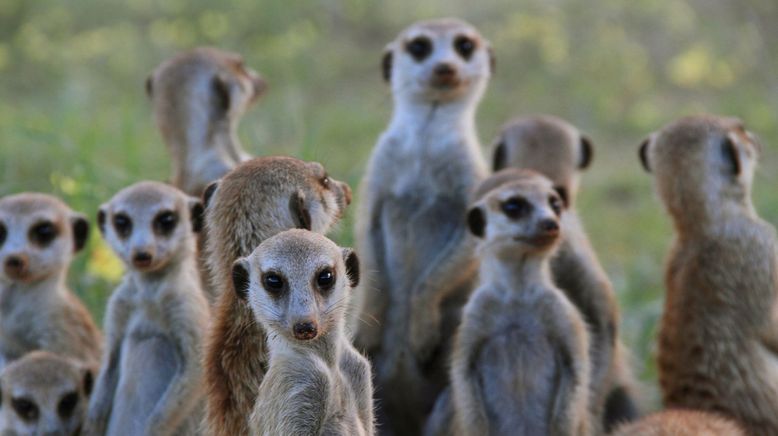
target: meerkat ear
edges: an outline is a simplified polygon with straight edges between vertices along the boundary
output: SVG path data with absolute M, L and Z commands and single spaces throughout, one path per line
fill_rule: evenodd
M 209 183 L 203 192 L 202 197 L 202 203 L 204 208 L 208 208 L 213 195 L 217 189 L 219 185 L 219 180 Z
M 77 214 L 71 217 L 71 222 L 74 241 L 74 252 L 78 252 L 82 250 L 85 246 L 88 239 L 89 233 L 89 223 L 85 216 Z
M 107 214 L 106 209 L 106 205 L 102 205 L 99 209 L 97 215 L 97 219 L 98 227 L 102 235 L 105 235 L 106 231 L 106 220 Z
M 646 171 L 650 173 L 651 169 L 648 157 L 648 149 L 650 145 L 651 138 L 646 138 L 641 144 L 639 148 L 639 157 L 641 161 L 643 167 Z
M 250 281 L 249 268 L 249 264 L 247 260 L 243 258 L 234 261 L 232 272 L 232 278 L 234 289 L 239 299 L 246 300 L 248 296 Z
M 729 161 L 732 167 L 731 171 L 733 175 L 738 176 L 741 174 L 742 166 L 741 167 L 740 151 L 738 146 L 731 136 L 727 135 L 722 142 L 722 147 L 725 158 Z
M 297 221 L 297 227 L 306 230 L 311 230 L 312 226 L 311 217 L 305 203 L 305 195 L 299 190 L 292 194 L 289 202 L 289 206 L 293 219 Z
M 149 98 L 153 97 L 153 74 L 149 74 L 146 79 L 145 82 L 145 89 L 146 93 Z
M 86 396 L 90 396 L 92 392 L 94 384 L 94 373 L 92 368 L 87 367 L 82 369 L 82 385 Z
M 188 204 L 190 212 L 190 216 L 192 227 L 193 232 L 198 233 L 202 230 L 204 223 L 204 208 L 202 202 L 196 198 L 190 197 L 188 200 Z
M 507 151 L 505 143 L 502 139 L 497 145 L 494 151 L 493 156 L 493 172 L 496 172 L 504 168 L 507 164 Z
M 393 54 L 391 46 L 388 46 L 385 50 L 383 54 L 381 65 L 382 69 L 382 76 L 385 82 L 390 83 L 391 81 L 391 73 L 393 62 Z
M 493 75 L 496 71 L 496 57 L 493 49 L 490 44 L 487 48 L 487 52 L 489 59 L 490 75 Z
M 342 251 L 343 257 L 345 264 L 346 270 L 346 274 L 349 280 L 350 287 L 352 288 L 356 287 L 359 283 L 360 279 L 360 268 L 359 261 L 358 257 L 353 249 L 349 248 L 343 248 Z
M 589 167 L 592 161 L 594 152 L 594 147 L 591 139 L 584 135 L 582 135 L 580 139 L 581 153 L 581 158 L 579 164 L 579 169 L 583 170 Z
M 229 110 L 231 101 L 230 88 L 230 82 L 227 78 L 217 74 L 212 79 L 212 87 L 214 94 L 217 107 L 221 110 L 225 112 Z
M 469 229 L 471 233 L 477 237 L 481 238 L 485 235 L 486 218 L 482 209 L 478 206 L 471 208 L 467 215 L 467 220 Z

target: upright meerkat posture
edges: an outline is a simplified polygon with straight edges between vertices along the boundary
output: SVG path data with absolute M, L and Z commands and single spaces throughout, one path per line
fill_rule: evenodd
M 439 19 L 416 23 L 405 30 L 387 47 L 383 62 L 384 78 L 393 86 L 394 112 L 390 125 L 380 138 L 371 158 L 363 185 L 362 205 L 357 220 L 357 242 L 368 276 L 364 282 L 363 300 L 355 303 L 354 329 L 356 346 L 367 351 L 375 366 L 380 406 L 388 417 L 382 425 L 400 434 L 417 434 L 437 394 L 446 382 L 446 349 L 457 324 L 461 308 L 470 292 L 476 268 L 464 218 L 471 190 L 487 174 L 475 129 L 475 111 L 491 75 L 493 60 L 489 44 L 471 25 L 456 19 Z
M 207 237 L 206 242 L 207 258 L 213 286 L 217 288 L 219 296 L 206 348 L 205 360 L 207 388 L 207 429 L 209 434 L 229 436 L 248 433 L 248 420 L 257 398 L 257 393 L 267 367 L 267 354 L 264 330 L 256 322 L 248 304 L 238 298 L 233 287 L 232 270 L 235 260 L 249 255 L 264 240 L 284 230 L 302 228 L 325 234 L 341 217 L 351 200 L 351 189 L 344 183 L 331 179 L 320 164 L 287 157 L 266 157 L 247 161 L 210 186 L 205 192 Z
M 177 55 L 158 66 L 146 81 L 146 90 L 153 103 L 155 120 L 169 149 L 172 159 L 172 183 L 189 194 L 199 196 L 208 183 L 221 177 L 240 162 L 251 158 L 243 149 L 237 135 L 237 126 L 241 117 L 258 99 L 266 89 L 266 81 L 253 70 L 247 67 L 239 54 L 212 48 L 201 47 Z
M 523 435 L 586 435 L 590 433 L 588 335 L 581 315 L 551 279 L 550 259 L 565 229 L 562 219 L 563 202 L 550 181 L 538 173 L 527 170 L 508 169 L 483 182 L 476 195 L 476 199 L 467 215 L 470 232 L 482 240 L 478 247 L 480 266 L 480 283 L 465 307 L 452 353 L 450 394 L 441 396 L 441 401 L 452 401 L 452 406 L 437 406 L 435 412 L 453 410 L 453 433 L 464 435 L 502 434 Z M 432 414 L 430 421 L 440 421 Z
M 659 412 L 645 417 L 635 422 L 617 427 L 611 436 L 745 436 L 744 432 L 735 422 L 715 414 L 694 410 L 677 409 Z
M 640 154 L 645 168 L 654 174 L 658 193 L 674 224 L 676 238 L 670 252 L 665 275 L 666 295 L 659 335 L 658 358 L 659 379 L 665 407 L 695 409 L 714 412 L 737 420 L 750 435 L 778 435 L 778 247 L 774 228 L 758 217 L 751 200 L 751 189 L 759 148 L 758 143 L 738 119 L 706 115 L 682 118 L 670 124 L 644 142 Z
M 535 116 L 514 119 L 503 127 L 496 142 L 493 161 L 494 172 L 508 167 L 533 169 L 550 179 L 566 205 L 566 210 L 562 217 L 564 231 L 559 248 L 551 260 L 552 275 L 556 285 L 561 288 L 582 314 L 590 333 L 591 393 L 590 407 L 594 416 L 603 418 L 592 423 L 595 430 L 602 426 L 607 433 L 616 423 L 637 419 L 638 409 L 631 390 L 635 383 L 630 371 L 623 344 L 618 340 L 619 308 L 612 285 L 592 248 L 575 208 L 575 201 L 579 186 L 580 172 L 590 166 L 594 151 L 593 143 L 568 122 L 553 116 Z
M 232 273 L 236 295 L 249 304 L 258 323 L 266 329 L 269 356 L 268 369 L 261 384 L 250 420 L 253 435 L 370 435 L 374 433 L 371 372 L 369 362 L 355 350 L 345 333 L 345 313 L 351 289 L 359 282 L 359 262 L 353 250 L 340 248 L 324 236 L 306 230 L 292 229 L 278 234 L 262 242 L 250 256 L 236 261 Z
M 80 432 L 93 384 L 92 369 L 70 358 L 50 352 L 40 350 L 29 353 L 8 365 L 0 375 L 0 434 L 8 436 L 35 435 L 52 435 L 77 436 Z
M 129 269 L 122 282 L 110 298 L 105 319 L 107 347 L 88 413 L 86 433 L 100 435 L 150 435 L 195 434 L 202 418 L 197 412 L 202 405 L 204 387 L 201 354 L 209 316 L 207 302 L 201 288 L 195 258 L 195 233 L 201 227 L 203 210 L 201 202 L 171 186 L 155 182 L 140 182 L 122 190 L 100 208 L 98 215 L 99 226 L 105 238 Z
M 0 198 L 0 367 L 30 351 L 42 349 L 92 363 L 98 363 L 100 359 L 102 338 L 89 313 L 76 296 L 66 287 L 67 270 L 74 254 L 84 248 L 89 234 L 89 224 L 84 216 L 73 211 L 60 200 L 50 195 L 35 193 L 24 193 Z

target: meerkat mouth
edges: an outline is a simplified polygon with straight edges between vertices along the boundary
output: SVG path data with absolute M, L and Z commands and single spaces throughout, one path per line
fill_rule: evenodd
M 558 238 L 558 234 L 554 234 L 552 235 L 538 235 L 526 237 L 527 236 L 517 236 L 513 238 L 515 241 L 525 243 L 539 248 L 548 246 L 554 243 Z

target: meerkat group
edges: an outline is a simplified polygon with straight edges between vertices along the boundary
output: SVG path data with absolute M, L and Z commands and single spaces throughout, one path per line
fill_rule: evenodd
M 640 163 L 655 177 L 658 194 L 673 222 L 676 238 L 667 263 L 665 308 L 660 326 L 657 357 L 664 410 L 642 418 L 638 391 L 619 332 L 620 315 L 614 288 L 595 253 L 575 208 L 581 172 L 593 164 L 594 142 L 567 121 L 546 114 L 511 120 L 496 136 L 488 170 L 476 133 L 475 112 L 496 65 L 490 43 L 471 24 L 452 18 L 415 22 L 386 46 L 380 69 L 392 90 L 394 109 L 391 122 L 376 144 L 362 183 L 354 249 L 340 247 L 325 236 L 343 217 L 352 199 L 350 186 L 332 178 L 321 164 L 283 156 L 250 157 L 236 135 L 237 122 L 265 90 L 265 80 L 234 53 L 202 47 L 174 56 L 156 68 L 146 82 L 155 120 L 172 158 L 170 184 L 142 180 L 118 192 L 96 211 L 99 232 L 127 268 L 123 280 L 112 294 L 104 318 L 105 344 L 89 313 L 65 284 L 71 258 L 88 244 L 89 220 L 50 194 L 24 193 L 0 197 L 0 430 L 2 434 L 129 435 L 376 435 L 602 435 L 778 435 L 778 242 L 774 228 L 757 216 L 750 195 L 760 144 L 738 119 L 706 115 L 683 118 L 652 134 L 639 148 Z

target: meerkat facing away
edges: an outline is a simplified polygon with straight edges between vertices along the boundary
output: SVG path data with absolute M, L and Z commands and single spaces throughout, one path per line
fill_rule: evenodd
M 569 123 L 557 117 L 544 115 L 514 119 L 505 125 L 498 136 L 494 150 L 493 170 L 498 171 L 507 167 L 532 169 L 539 172 L 550 179 L 567 207 L 562 217 L 564 232 L 558 250 L 551 260 L 552 275 L 555 283 L 581 312 L 590 332 L 591 396 L 590 406 L 594 417 L 603 417 L 593 422 L 595 432 L 601 425 L 606 433 L 616 424 L 637 419 L 639 412 L 632 391 L 635 385 L 629 366 L 624 345 L 619 340 L 618 330 L 620 320 L 618 304 L 612 285 L 592 248 L 575 207 L 579 184 L 580 172 L 588 168 L 593 158 L 594 147 L 590 139 Z
M 370 364 L 352 345 L 345 333 L 345 312 L 351 290 L 359 282 L 359 262 L 353 250 L 339 247 L 322 235 L 305 230 L 293 229 L 278 234 L 262 242 L 250 256 L 236 261 L 233 270 L 234 289 L 238 296 L 249 304 L 258 323 L 266 329 L 269 358 L 268 370 L 261 384 L 250 420 L 251 434 L 264 435 L 372 435 L 374 431 Z
M 99 209 L 98 221 L 101 232 L 128 269 L 122 282 L 112 295 L 108 303 L 105 327 L 108 342 L 101 369 L 90 404 L 85 429 L 86 434 L 129 435 L 168 434 L 194 434 L 200 425 L 204 388 L 201 353 L 209 319 L 208 305 L 200 285 L 195 256 L 195 232 L 201 227 L 203 208 L 200 201 L 171 186 L 156 182 L 140 182 L 123 189 Z
M 419 433 L 438 393 L 446 383 L 447 350 L 464 303 L 472 288 L 476 267 L 464 220 L 469 197 L 475 185 L 487 174 L 475 129 L 475 111 L 491 75 L 493 58 L 489 43 L 474 27 L 460 20 L 448 18 L 418 22 L 406 29 L 387 47 L 383 60 L 384 77 L 392 87 L 394 106 L 392 120 L 375 147 L 363 183 L 362 205 L 357 218 L 357 246 L 365 265 L 364 291 L 357 293 L 350 328 L 355 331 L 355 346 L 367 351 L 375 365 L 382 428 L 389 428 L 399 434 Z
M 495 434 L 534 435 L 590 435 L 588 334 L 582 317 L 560 289 L 553 284 L 550 271 L 550 259 L 564 232 L 563 202 L 550 180 L 534 171 L 507 169 L 484 182 L 476 193 L 475 200 L 467 215 L 468 226 L 473 235 L 481 239 L 478 249 L 480 263 L 479 284 L 464 309 L 452 352 L 451 369 L 451 393 L 440 398 L 453 402 L 449 407 L 436 407 L 436 411 L 453 409 L 453 434 L 472 435 Z
M 676 236 L 669 254 L 665 275 L 666 295 L 659 333 L 658 358 L 659 379 L 664 405 L 669 408 L 689 408 L 718 413 L 738 421 L 748 434 L 778 435 L 778 274 L 778 259 L 775 229 L 757 215 L 751 200 L 751 188 L 760 145 L 739 119 L 707 115 L 682 118 L 666 126 L 643 143 L 640 154 L 644 167 L 653 173 L 658 194 L 673 222 Z
M 204 195 L 206 206 L 206 252 L 212 284 L 217 290 L 219 295 L 214 314 L 214 321 L 207 340 L 205 358 L 207 390 L 206 425 L 209 434 L 229 436 L 248 433 L 248 420 L 257 398 L 257 393 L 267 367 L 267 354 L 264 331 L 256 321 L 248 304 L 238 298 L 233 287 L 232 268 L 235 260 L 250 255 L 262 241 L 284 230 L 302 228 L 324 234 L 340 219 L 351 200 L 351 191 L 347 184 L 331 179 L 321 164 L 288 157 L 263 157 L 244 162 L 220 180 L 209 186 Z
M 610 434 L 614 436 L 745 436 L 744 432 L 735 422 L 718 415 L 701 411 L 677 409 L 659 412 L 645 417 L 635 422 L 619 426 Z
M 45 351 L 37 350 L 29 353 L 5 367 L 0 375 L 0 434 L 8 436 L 25 435 L 78 435 L 81 429 L 94 378 L 93 369 L 83 363 L 61 355 Z
M 237 135 L 238 122 L 242 116 L 258 99 L 264 92 L 267 86 L 265 80 L 253 70 L 247 67 L 239 54 L 208 47 L 200 47 L 179 54 L 159 65 L 146 81 L 146 90 L 153 103 L 155 119 L 172 157 L 172 183 L 189 194 L 199 196 L 208 183 L 221 177 L 239 163 L 252 157 L 243 150 Z
M 84 216 L 73 211 L 60 200 L 50 195 L 37 193 L 23 193 L 0 198 L 0 367 L 28 352 L 39 349 L 53 352 L 91 363 L 100 362 L 102 338 L 89 313 L 80 301 L 66 286 L 66 276 L 73 254 L 84 249 L 89 233 L 89 224 Z

